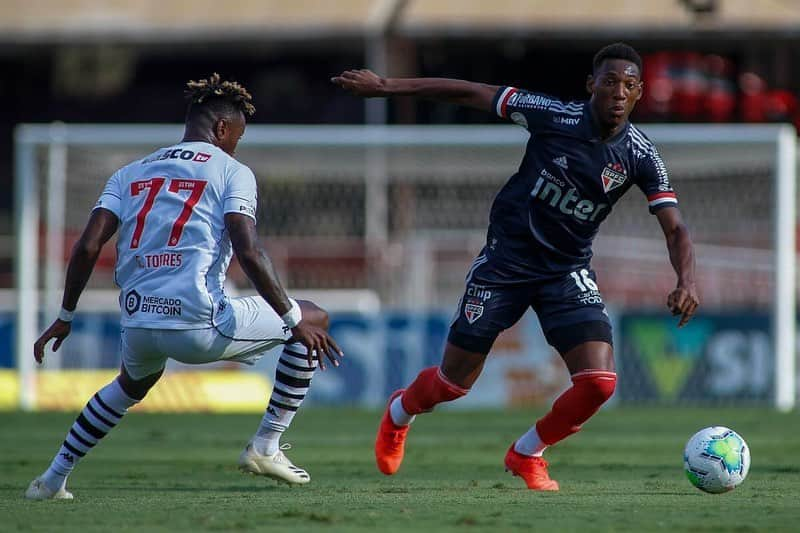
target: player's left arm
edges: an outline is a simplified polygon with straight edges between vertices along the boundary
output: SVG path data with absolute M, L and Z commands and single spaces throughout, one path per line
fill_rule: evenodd
M 680 316 L 678 327 L 682 327 L 690 320 L 699 304 L 699 300 L 695 281 L 695 259 L 693 245 L 689 231 L 680 214 L 677 197 L 672 188 L 666 166 L 658 150 L 643 133 L 631 125 L 629 135 L 632 149 L 637 158 L 636 173 L 636 182 L 646 197 L 650 212 L 657 217 L 665 237 L 671 264 L 677 275 L 677 284 L 675 289 L 670 292 L 667 298 L 667 305 L 673 315 Z
M 112 211 L 102 208 L 96 208 L 92 213 L 83 233 L 73 247 L 66 274 L 65 285 L 62 301 L 62 308 L 68 311 L 74 311 L 81 295 L 92 273 L 97 260 L 103 247 L 116 231 L 118 226 L 118 218 Z M 53 323 L 39 338 L 34 345 L 34 356 L 37 362 L 41 363 L 43 359 L 45 346 L 52 339 L 56 339 L 52 351 L 57 351 L 63 341 L 69 334 L 71 330 L 71 322 L 57 319 Z
M 677 275 L 677 287 L 668 294 L 667 305 L 674 316 L 681 316 L 678 327 L 684 326 L 694 314 L 699 304 L 699 300 L 695 280 L 695 258 L 693 245 L 689 231 L 677 207 L 670 206 L 661 208 L 655 213 L 664 234 L 671 264 Z
M 281 318 L 290 312 L 292 305 L 266 252 L 258 243 L 254 218 L 248 215 L 228 211 L 224 216 L 226 229 L 229 233 L 233 249 L 241 268 L 259 293 Z M 311 365 L 315 354 L 321 370 L 326 368 L 322 354 L 326 355 L 334 366 L 340 365 L 337 358 L 343 355 L 336 343 L 325 330 L 302 319 L 291 329 L 294 340 L 301 343 L 307 348 L 308 361 Z

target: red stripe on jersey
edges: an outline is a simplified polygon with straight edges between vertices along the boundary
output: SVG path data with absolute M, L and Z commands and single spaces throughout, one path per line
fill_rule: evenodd
M 662 192 L 652 195 L 648 196 L 647 199 L 650 202 L 660 199 L 665 198 L 677 199 L 675 193 L 673 192 Z
M 514 88 L 510 88 L 510 89 L 504 98 L 501 104 L 501 115 L 503 118 L 507 118 L 506 110 L 508 102 L 513 94 L 519 92 Z

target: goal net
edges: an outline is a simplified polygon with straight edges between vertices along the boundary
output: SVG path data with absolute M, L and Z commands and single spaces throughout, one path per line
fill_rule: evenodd
M 676 285 L 662 234 L 641 193 L 634 187 L 614 208 L 595 243 L 593 266 L 614 323 L 620 376 L 619 401 L 733 402 L 750 401 L 791 408 L 795 400 L 795 131 L 787 126 L 648 125 L 641 128 L 660 148 L 696 245 L 698 283 L 703 307 L 696 320 L 677 334 L 665 306 L 666 294 Z M 250 126 L 236 156 L 255 171 L 259 190 L 258 231 L 286 286 L 340 312 L 451 313 L 463 289 L 464 274 L 483 243 L 489 207 L 496 191 L 518 167 L 528 133 L 511 126 L 406 127 L 340 126 Z M 29 356 L 35 337 L 58 313 L 66 261 L 107 178 L 120 166 L 181 139 L 182 125 L 20 125 L 16 132 L 16 297 L 13 309 L 16 332 L 15 349 L 22 407 L 36 406 L 36 371 Z M 87 315 L 80 332 L 56 354 L 48 354 L 47 368 L 112 368 L 118 365 L 116 339 L 117 296 L 113 282 L 114 242 L 106 246 L 78 309 Z M 253 292 L 235 263 L 228 278 L 231 291 Z M 413 358 L 391 363 L 402 377 L 419 368 Z M 504 340 L 524 353 L 528 337 L 525 333 Z M 530 373 L 514 381 L 521 389 L 538 383 Z M 390 338 L 373 357 L 391 359 Z

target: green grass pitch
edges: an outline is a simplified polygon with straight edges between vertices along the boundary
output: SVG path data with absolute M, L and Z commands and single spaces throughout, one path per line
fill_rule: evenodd
M 405 462 L 397 476 L 385 477 L 374 468 L 372 444 L 379 413 L 352 409 L 310 408 L 299 414 L 285 440 L 294 444 L 289 456 L 313 475 L 310 485 L 294 488 L 262 478 L 240 474 L 235 467 L 238 454 L 259 421 L 258 415 L 163 415 L 131 414 L 81 463 L 69 482 L 75 501 L 28 502 L 21 497 L 29 481 L 45 468 L 75 416 L 69 414 L 0 413 L 0 531 L 118 532 L 123 531 L 414 531 L 420 533 L 430 531 L 798 531 L 800 524 L 800 426 L 797 413 L 784 415 L 767 410 L 716 409 L 612 408 L 603 410 L 578 434 L 548 451 L 551 475 L 562 484 L 560 493 L 528 492 L 521 481 L 504 472 L 502 462 L 507 446 L 542 413 L 526 411 L 443 411 L 419 417 L 411 433 Z M 730 494 L 707 495 L 690 486 L 682 470 L 682 446 L 695 430 L 713 424 L 726 425 L 740 432 L 752 449 L 752 469 L 745 483 Z

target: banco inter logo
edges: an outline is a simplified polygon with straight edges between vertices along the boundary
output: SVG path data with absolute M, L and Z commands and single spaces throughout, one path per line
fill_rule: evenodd
M 568 188 L 566 183 L 552 175 L 546 170 L 542 170 L 531 193 L 531 197 L 549 203 L 551 207 L 559 209 L 562 213 L 573 216 L 577 219 L 583 221 L 595 221 L 602 211 L 608 212 L 609 204 L 604 203 L 596 204 L 592 201 L 587 199 L 581 199 L 577 194 L 577 190 L 573 187 Z
M 140 307 L 141 301 L 141 297 L 137 291 L 133 290 L 130 290 L 125 297 L 124 307 L 127 313 L 131 315 L 138 311 Z

